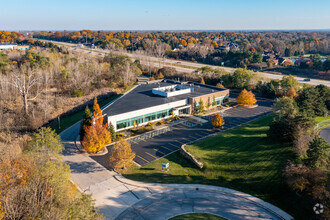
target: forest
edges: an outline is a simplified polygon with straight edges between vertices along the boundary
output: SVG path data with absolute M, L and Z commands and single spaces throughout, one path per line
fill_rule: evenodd
M 125 56 L 108 54 L 104 59 L 78 53 L 70 53 L 66 49 L 50 44 L 43 44 L 39 46 L 33 46 L 30 50 L 24 51 L 16 50 L 0 52 L 0 219 L 24 219 L 28 218 L 43 219 L 102 219 L 95 208 L 91 197 L 80 192 L 75 184 L 71 182 L 69 166 L 62 161 L 60 156 L 63 148 L 60 138 L 53 128 L 52 122 L 56 121 L 58 116 L 64 117 L 82 109 L 96 97 L 102 99 L 114 97 L 131 86 L 136 82 L 136 78 L 141 72 L 138 64 Z

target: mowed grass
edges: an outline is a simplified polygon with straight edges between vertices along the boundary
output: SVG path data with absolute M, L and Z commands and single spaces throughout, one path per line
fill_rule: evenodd
M 134 166 L 123 172 L 123 175 L 128 178 L 139 181 L 162 183 L 189 183 L 213 185 L 226 187 L 241 191 L 255 196 L 267 201 L 291 213 L 297 213 L 300 211 L 295 196 L 290 193 L 283 180 L 282 171 L 288 161 L 293 158 L 292 147 L 286 144 L 280 143 L 267 137 L 268 126 L 273 119 L 273 115 L 269 115 L 251 123 L 240 126 L 217 135 L 194 143 L 185 148 L 204 164 L 204 168 L 200 170 L 178 152 L 176 152 L 142 167 Z M 160 168 L 162 163 L 170 163 L 169 171 L 164 171 Z
M 59 127 L 58 120 L 57 123 L 52 126 L 52 129 L 55 129 L 56 133 L 58 133 L 58 134 L 64 130 L 82 119 L 84 112 L 84 110 L 77 112 L 69 116 L 64 118 L 60 118 L 60 129 Z M 99 104 L 101 108 L 106 105 L 110 102 L 119 97 L 121 95 L 114 95 L 110 97 L 99 102 Z M 89 108 L 92 110 L 92 106 L 90 104 Z
M 222 218 L 218 216 L 210 214 L 204 213 L 189 213 L 191 214 L 186 214 L 173 217 L 168 220 L 193 220 L 191 219 L 198 220 L 225 220 L 225 218 Z

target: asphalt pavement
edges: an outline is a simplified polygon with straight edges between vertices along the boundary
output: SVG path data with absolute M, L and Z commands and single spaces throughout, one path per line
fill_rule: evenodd
M 132 149 L 136 154 L 134 161 L 139 165 L 143 166 L 153 161 L 179 150 L 181 146 L 209 135 L 219 132 L 219 129 L 214 129 L 211 123 L 212 115 L 203 117 L 207 122 L 203 124 L 185 123 L 181 123 L 170 127 L 170 131 L 167 132 L 149 139 L 142 139 L 134 138 L 134 140 L 129 141 Z M 258 99 L 258 106 L 254 108 L 249 108 L 241 106 L 234 107 L 227 110 L 222 113 L 225 121 L 224 130 L 240 125 L 261 117 L 271 112 L 272 110 L 271 106 L 273 102 L 270 100 L 262 99 Z M 109 155 L 107 154 L 102 156 L 97 156 L 91 157 L 108 169 L 111 169 L 108 164 Z M 112 146 L 108 146 L 108 151 L 110 152 Z
M 328 127 L 324 128 L 322 131 L 321 129 L 320 136 L 325 139 L 328 143 L 329 145 L 330 143 L 330 127 Z

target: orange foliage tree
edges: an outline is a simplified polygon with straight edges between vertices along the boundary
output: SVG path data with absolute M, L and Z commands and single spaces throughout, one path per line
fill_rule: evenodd
M 103 124 L 103 119 L 102 112 L 97 102 L 97 98 L 95 96 L 93 110 L 94 110 L 92 122 L 90 126 L 86 126 L 84 127 L 85 135 L 82 141 L 82 145 L 85 150 L 90 153 L 94 153 L 99 151 L 103 149 L 105 144 L 110 144 L 111 142 L 111 134 L 108 130 L 107 128 L 107 124 Z
M 205 82 L 203 78 L 202 77 L 200 83 L 203 84 L 205 84 Z
M 286 93 L 286 96 L 289 97 L 294 98 L 298 96 L 298 95 L 295 89 L 293 88 L 295 87 L 290 87 Z
M 250 91 L 245 90 L 247 89 L 243 89 L 237 98 L 237 102 L 238 104 L 247 105 L 253 105 L 257 102 L 255 98 L 255 95 Z
M 223 118 L 219 112 L 218 114 L 217 114 L 213 116 L 211 121 L 213 126 L 217 128 L 218 128 L 222 127 L 225 123 L 225 122 Z
M 221 88 L 225 88 L 221 83 L 217 83 L 216 86 L 216 87 Z
M 181 45 L 185 47 L 187 46 L 187 44 L 186 40 L 182 39 L 181 38 L 180 43 Z
M 135 156 L 135 154 L 132 150 L 130 145 L 125 139 L 121 138 L 113 147 L 110 154 L 109 159 L 109 164 L 114 170 L 125 169 L 131 165 Z

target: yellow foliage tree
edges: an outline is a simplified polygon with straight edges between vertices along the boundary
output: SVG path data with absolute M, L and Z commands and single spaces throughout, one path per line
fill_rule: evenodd
M 202 77 L 200 83 L 203 84 L 205 84 L 205 82 L 203 78 Z
M 223 118 L 219 112 L 218 114 L 217 114 L 213 116 L 211 121 L 213 126 L 217 128 L 218 128 L 222 127 L 225 123 L 225 122 Z
M 225 88 L 221 83 L 217 83 L 216 86 L 216 87 L 221 88 Z
M 247 89 L 243 89 L 237 98 L 237 102 L 238 104 L 247 105 L 253 105 L 258 101 L 255 99 L 255 95 L 250 91 L 245 90 Z
M 125 139 L 121 138 L 113 147 L 110 154 L 109 159 L 109 166 L 113 167 L 114 170 L 125 169 L 131 165 L 132 165 L 133 159 L 135 158 L 135 154 L 136 153 L 132 152 L 131 146 Z
M 94 100 L 93 111 L 94 109 L 92 122 L 90 126 L 85 126 L 84 128 L 85 134 L 82 141 L 82 145 L 85 150 L 90 153 L 94 153 L 99 151 L 103 149 L 105 144 L 106 145 L 111 143 L 111 134 L 107 129 L 107 124 L 103 124 L 103 119 L 102 112 L 97 102 L 96 96 Z
M 298 95 L 295 89 L 293 88 L 295 87 L 290 87 L 286 93 L 286 96 L 289 97 L 294 98 L 298 96 Z

